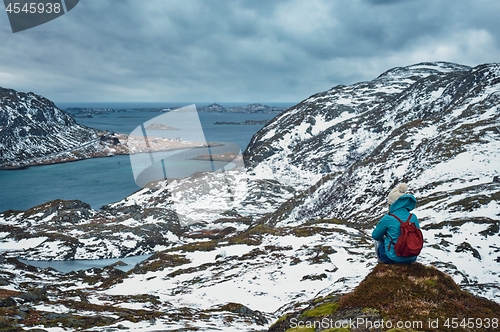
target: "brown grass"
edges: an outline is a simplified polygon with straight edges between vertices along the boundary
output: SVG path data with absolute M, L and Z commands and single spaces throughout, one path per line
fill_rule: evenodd
M 9 297 L 15 296 L 21 294 L 21 292 L 9 290 L 1 289 L 0 287 L 0 299 L 3 299 Z

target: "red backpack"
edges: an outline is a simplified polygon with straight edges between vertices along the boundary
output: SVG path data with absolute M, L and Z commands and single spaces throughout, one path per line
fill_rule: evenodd
M 416 227 L 415 223 L 411 223 L 409 222 L 412 216 L 411 213 L 409 217 L 406 222 L 402 222 L 396 215 L 390 214 L 400 222 L 400 227 L 401 233 L 395 245 L 392 239 L 392 237 L 389 246 L 389 251 L 391 244 L 394 245 L 395 252 L 397 256 L 404 257 L 411 257 L 419 255 L 423 246 L 423 235 L 420 229 Z

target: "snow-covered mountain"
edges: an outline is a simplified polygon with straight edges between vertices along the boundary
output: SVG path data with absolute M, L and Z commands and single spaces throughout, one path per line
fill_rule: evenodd
M 414 194 L 420 198 L 418 211 L 423 219 L 435 223 L 441 221 L 473 217 L 498 219 L 499 207 L 494 198 L 499 186 L 492 180 L 499 174 L 499 136 L 500 64 L 487 64 L 472 68 L 454 64 L 437 62 L 392 69 L 370 82 L 364 82 L 348 86 L 338 86 L 309 98 L 277 117 L 254 136 L 245 154 L 247 161 L 256 169 L 265 168 L 275 170 L 278 175 L 282 169 L 298 168 L 319 174 L 327 175 L 302 204 L 294 204 L 293 212 L 271 218 L 275 222 L 298 223 L 312 219 L 333 217 L 347 219 L 355 218 L 359 222 L 374 222 L 380 217 L 387 192 L 399 182 L 406 182 Z
M 301 169 L 324 175 L 314 186 L 290 199 L 273 213 L 263 218 L 258 222 L 276 227 L 301 225 L 306 222 L 334 218 L 351 222 L 360 227 L 368 234 L 387 209 L 386 198 L 389 190 L 399 183 L 406 182 L 417 199 L 416 212 L 426 236 L 426 249 L 421 257 L 425 262 L 441 267 L 465 284 L 488 284 L 497 279 L 500 272 L 500 249 L 498 242 L 500 235 L 500 126 L 500 64 L 485 64 L 473 68 L 447 63 L 437 62 L 392 69 L 372 81 L 337 87 L 309 98 L 277 117 L 254 137 L 244 155 L 257 174 L 260 169 L 270 169 L 283 181 L 296 181 L 297 171 L 292 177 L 282 170 Z
M 0 165 L 12 162 L 21 161 L 72 149 L 97 138 L 98 131 L 78 124 L 69 114 L 59 109 L 49 100 L 33 93 L 26 93 L 0 87 Z
M 25 93 L 0 87 L 0 169 L 19 169 L 31 166 L 59 163 L 84 159 L 150 151 L 149 149 L 140 137 L 129 137 L 128 135 L 94 129 L 78 124 L 70 114 L 57 108 L 52 101 L 33 93 Z M 175 143 L 164 141 L 150 147 L 155 151 L 160 151 L 171 148 Z
M 11 291 L 27 292 L 34 285 L 49 287 L 52 302 L 37 305 L 34 309 L 41 321 L 54 310 L 70 315 L 53 322 L 71 328 L 69 317 L 86 327 L 83 316 L 99 315 L 99 323 L 118 328 L 205 330 L 262 330 L 283 313 L 307 308 L 313 298 L 352 291 L 377 264 L 370 235 L 375 224 L 387 211 L 386 196 L 397 183 L 406 182 L 418 201 L 415 211 L 424 230 L 425 246 L 418 262 L 436 267 L 450 275 L 462 289 L 499 301 L 500 247 L 500 185 L 499 180 L 500 152 L 500 64 L 485 64 L 473 68 L 444 62 L 433 62 L 392 69 L 372 81 L 337 87 L 310 97 L 275 118 L 255 135 L 244 155 L 248 167 L 221 172 L 196 173 L 187 178 L 151 184 L 121 201 L 107 206 L 101 211 L 92 210 L 82 202 L 52 202 L 24 212 L 9 211 L 0 215 L 0 241 L 23 245 L 23 249 L 3 253 L 2 271 L 12 277 Z M 37 270 L 45 281 L 35 280 L 29 269 L 12 258 L 57 259 L 119 257 L 162 250 L 123 275 L 111 268 L 63 276 L 51 270 Z M 190 219 L 189 223 L 180 223 L 180 217 Z M 101 315 L 104 306 L 109 314 Z

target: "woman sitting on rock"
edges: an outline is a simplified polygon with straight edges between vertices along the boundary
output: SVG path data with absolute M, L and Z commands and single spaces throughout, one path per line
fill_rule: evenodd
M 408 188 L 406 184 L 400 183 L 396 188 L 392 189 L 388 197 L 389 209 L 389 213 L 381 219 L 372 233 L 372 236 L 375 241 L 375 248 L 379 263 L 394 264 L 409 264 L 415 262 L 418 255 L 406 257 L 397 255 L 395 248 L 401 233 L 401 223 L 408 221 L 415 224 L 416 228 L 420 229 L 418 218 L 409 212 L 416 207 L 416 198 L 412 195 L 404 195 Z

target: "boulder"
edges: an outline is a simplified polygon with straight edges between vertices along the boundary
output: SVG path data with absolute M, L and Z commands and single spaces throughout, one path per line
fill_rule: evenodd
M 16 306 L 17 303 L 16 302 L 12 297 L 8 297 L 1 300 L 0 301 L 0 307 L 7 307 Z

